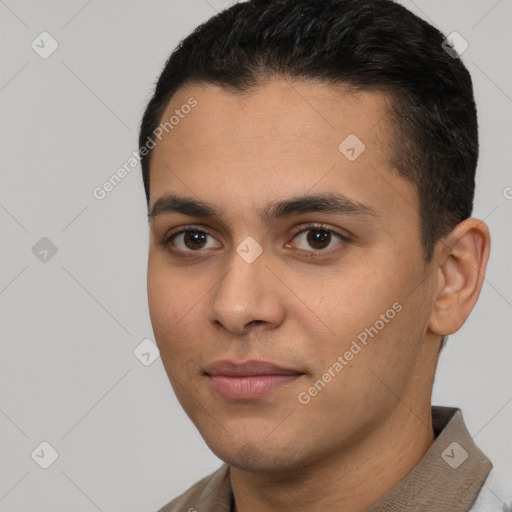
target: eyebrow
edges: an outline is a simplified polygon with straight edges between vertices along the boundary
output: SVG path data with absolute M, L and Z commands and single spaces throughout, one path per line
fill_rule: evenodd
M 302 214 L 317 213 L 337 214 L 378 218 L 376 210 L 369 206 L 350 199 L 341 193 L 323 193 L 325 194 L 306 195 L 294 197 L 289 199 L 270 203 L 260 212 L 260 218 L 267 223 L 276 220 Z M 148 215 L 149 220 L 153 219 L 160 215 L 174 213 L 203 218 L 217 218 L 224 222 L 226 220 L 223 214 L 216 206 L 211 203 L 170 193 L 161 197 L 155 202 Z

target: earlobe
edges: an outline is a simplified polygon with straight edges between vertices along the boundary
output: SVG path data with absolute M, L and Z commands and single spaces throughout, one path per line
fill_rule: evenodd
M 471 218 L 458 224 L 451 233 L 439 242 L 439 253 L 442 257 L 438 270 L 438 286 L 434 297 L 432 314 L 429 324 L 429 331 L 442 336 L 452 334 L 461 328 L 474 306 L 480 293 L 483 283 L 490 250 L 490 236 L 488 227 L 482 220 Z

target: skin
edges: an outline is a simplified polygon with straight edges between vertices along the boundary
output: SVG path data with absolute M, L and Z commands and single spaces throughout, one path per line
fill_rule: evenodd
M 388 99 L 382 93 L 356 92 L 330 85 L 273 79 L 241 96 L 213 85 L 190 84 L 176 92 L 163 117 L 167 119 L 193 96 L 199 105 L 156 145 L 151 161 L 150 210 L 160 197 L 170 192 L 213 203 L 223 218 L 200 218 L 171 212 L 151 217 L 148 268 L 148 298 L 152 325 L 164 367 L 180 403 L 213 452 L 230 465 L 237 512 L 264 511 L 363 511 L 377 501 L 412 470 L 435 440 L 431 420 L 431 394 L 441 337 L 459 330 L 475 304 L 482 285 L 490 246 L 488 227 L 476 218 L 464 221 L 436 245 L 431 262 L 425 262 L 421 243 L 418 195 L 412 184 L 398 176 L 389 163 Z M 224 399 L 213 391 L 203 371 L 208 363 L 226 359 L 245 361 L 258 358 L 305 373 L 298 380 L 256 400 L 236 401 Z M 314 212 L 266 222 L 258 214 L 270 203 L 306 194 L 338 192 L 375 210 L 376 217 Z M 365 328 L 375 324 L 397 302 L 403 308 L 305 405 L 297 397 L 316 383 Z M 186 245 L 183 233 L 165 247 L 165 237 L 192 224 L 210 230 L 202 245 Z M 307 242 L 318 228 L 300 233 L 306 223 L 325 224 L 326 228 L 348 236 L 348 242 L 332 237 L 322 245 Z M 367 147 L 354 162 L 349 161 L 337 147 L 350 134 L 355 134 Z M 235 250 L 250 235 L 264 250 L 256 260 L 248 264 Z

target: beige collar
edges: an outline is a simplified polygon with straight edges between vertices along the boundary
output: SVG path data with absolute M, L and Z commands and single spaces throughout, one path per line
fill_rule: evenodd
M 432 411 L 433 426 L 436 439 L 422 459 L 408 475 L 366 512 L 404 512 L 408 511 L 451 512 L 467 512 L 476 498 L 493 465 L 475 444 L 464 423 L 461 410 L 456 408 L 433 406 Z

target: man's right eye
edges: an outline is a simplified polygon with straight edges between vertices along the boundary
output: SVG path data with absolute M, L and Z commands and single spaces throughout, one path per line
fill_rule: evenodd
M 188 252 L 198 252 L 202 249 L 212 248 L 207 245 L 209 237 L 213 239 L 213 236 L 206 229 L 202 228 L 190 227 L 190 226 L 181 229 L 166 236 L 162 243 L 163 246 L 167 249 L 175 251 Z M 220 245 L 215 246 L 219 247 Z

